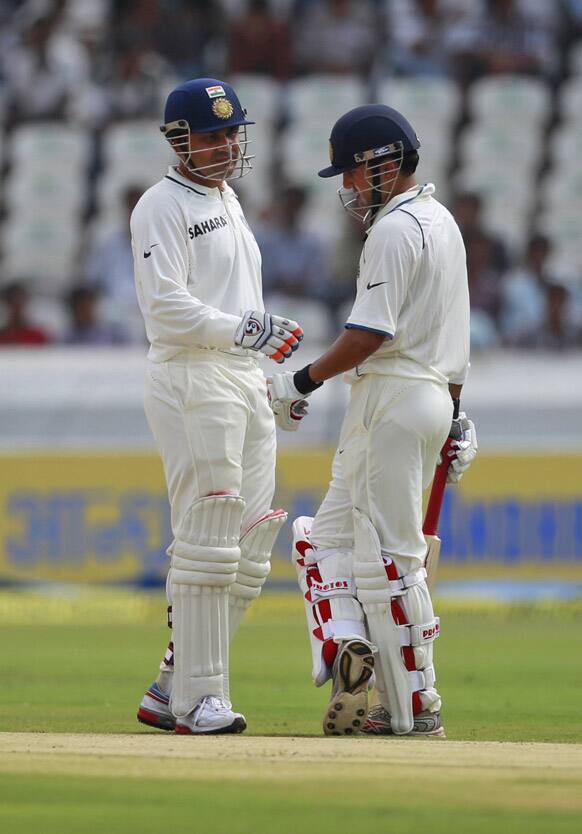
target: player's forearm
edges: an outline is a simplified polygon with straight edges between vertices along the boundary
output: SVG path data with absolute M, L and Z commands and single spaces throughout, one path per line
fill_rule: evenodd
M 363 362 L 377 350 L 385 339 L 383 335 L 357 329 L 351 329 L 345 331 L 332 345 L 328 351 L 312 363 L 309 369 L 309 376 L 315 382 L 322 382 L 344 372 L 352 369 Z
M 191 347 L 198 345 L 211 348 L 228 349 L 234 347 L 234 334 L 240 318 L 204 304 L 179 286 L 166 287 L 155 292 L 150 292 L 145 301 L 145 314 L 151 321 L 151 326 L 157 337 L 166 343 L 184 347 Z

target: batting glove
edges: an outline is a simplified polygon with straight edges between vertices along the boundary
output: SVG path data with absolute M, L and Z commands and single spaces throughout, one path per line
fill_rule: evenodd
M 452 459 L 447 472 L 447 483 L 458 483 L 476 455 L 478 450 L 478 446 L 475 426 L 472 420 L 467 417 L 465 412 L 460 412 L 457 418 L 453 419 L 449 436 L 454 439 L 447 454 Z
M 264 312 L 256 311 L 247 311 L 243 316 L 240 323 L 235 332 L 234 343 L 244 348 L 262 352 L 279 364 L 283 363 L 299 347 L 299 343 L 303 338 L 303 331 L 297 322 Z
M 304 399 L 300 399 L 289 402 L 278 401 L 274 406 L 271 402 L 271 406 L 275 419 L 276 425 L 281 429 L 285 431 L 297 431 L 301 422 L 307 414 L 309 405 L 308 401 Z
M 287 431 L 296 431 L 301 420 L 307 415 L 308 403 L 305 398 L 316 388 L 321 387 L 322 383 L 314 383 L 308 375 L 309 366 L 306 367 L 294 373 L 286 372 L 274 375 L 267 379 L 267 386 L 268 398 L 278 426 Z

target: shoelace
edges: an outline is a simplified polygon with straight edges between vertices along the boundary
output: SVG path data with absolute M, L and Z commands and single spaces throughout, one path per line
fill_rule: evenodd
M 219 697 L 210 695 L 206 697 L 201 705 L 202 710 L 206 705 L 217 712 L 226 713 L 230 711 L 230 708 L 226 701 Z

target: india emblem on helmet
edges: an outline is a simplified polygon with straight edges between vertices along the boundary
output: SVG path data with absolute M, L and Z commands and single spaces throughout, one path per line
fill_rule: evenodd
M 225 97 L 213 99 L 212 106 L 212 111 L 219 119 L 228 119 L 233 115 L 234 109 L 232 103 Z

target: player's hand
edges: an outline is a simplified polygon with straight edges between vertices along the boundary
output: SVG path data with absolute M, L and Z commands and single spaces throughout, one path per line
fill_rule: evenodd
M 473 421 L 468 418 L 465 412 L 460 412 L 458 418 L 453 419 L 449 436 L 453 439 L 447 454 L 451 459 L 447 474 L 447 483 L 457 483 L 469 467 L 478 450 L 476 431 Z
M 296 431 L 301 421 L 307 415 L 308 407 L 308 402 L 295 386 L 293 380 L 294 373 L 289 372 L 276 374 L 267 379 L 267 392 L 269 403 L 274 414 L 277 426 L 286 431 Z
M 303 331 L 297 322 L 264 312 L 256 311 L 247 311 L 243 316 L 239 325 L 236 330 L 234 340 L 235 344 L 244 348 L 262 352 L 279 364 L 283 363 L 299 346 L 300 342 L 303 338 Z

